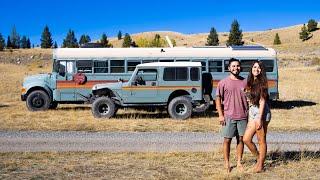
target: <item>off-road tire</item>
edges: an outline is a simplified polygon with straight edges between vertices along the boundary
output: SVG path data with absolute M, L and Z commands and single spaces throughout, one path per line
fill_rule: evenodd
M 192 106 L 191 102 L 189 98 L 184 96 L 178 96 L 180 97 L 173 98 L 170 102 L 168 106 L 168 112 L 170 116 L 174 119 L 184 120 L 190 117 L 192 113 Z
M 110 118 L 114 116 L 116 111 L 116 107 L 115 104 L 111 98 L 103 96 L 105 97 L 100 97 L 96 99 L 93 103 L 91 108 L 93 116 L 96 118 Z
M 51 102 L 51 100 L 48 94 L 42 90 L 36 90 L 32 92 L 27 96 L 26 103 L 26 105 L 28 109 L 28 110 L 33 111 L 41 111 L 48 110 L 50 106 Z

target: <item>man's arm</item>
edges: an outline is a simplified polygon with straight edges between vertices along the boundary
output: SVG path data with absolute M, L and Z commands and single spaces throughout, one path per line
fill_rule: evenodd
M 223 111 L 222 106 L 221 97 L 217 95 L 215 100 L 216 106 L 217 112 L 218 110 L 219 117 L 219 121 L 221 125 L 225 125 L 225 120 Z

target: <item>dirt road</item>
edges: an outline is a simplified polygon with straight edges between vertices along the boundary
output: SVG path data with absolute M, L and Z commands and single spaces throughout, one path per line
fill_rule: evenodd
M 145 132 L 141 133 L 123 132 L 38 132 L 28 131 L 22 132 L 4 131 L 0 131 L 0 152 L 43 152 L 52 151 L 56 152 L 75 151 L 94 151 L 117 152 L 208 152 L 221 148 L 223 139 L 220 134 L 208 133 L 198 133 L 178 132 L 174 133 L 162 132 Z M 267 137 L 269 151 L 273 150 L 290 151 L 299 151 L 301 150 L 320 151 L 320 132 L 296 132 L 288 133 L 270 132 Z M 235 144 L 235 138 L 233 141 L 233 147 Z

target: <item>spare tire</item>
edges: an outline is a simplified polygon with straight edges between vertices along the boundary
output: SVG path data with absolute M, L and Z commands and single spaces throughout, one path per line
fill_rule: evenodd
M 213 78 L 211 74 L 212 73 L 203 73 L 202 76 L 202 82 L 203 94 L 207 95 L 211 95 L 213 89 L 213 85 L 212 82 Z
M 85 83 L 87 79 L 88 78 L 84 75 L 86 74 L 81 73 L 77 73 L 73 75 L 73 79 L 76 83 L 77 84 L 81 85 Z

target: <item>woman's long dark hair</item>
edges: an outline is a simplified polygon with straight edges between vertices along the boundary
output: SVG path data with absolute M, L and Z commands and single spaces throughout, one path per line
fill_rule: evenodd
M 254 61 L 251 66 L 247 80 L 247 84 L 246 89 L 250 94 L 250 100 L 253 104 L 258 106 L 261 97 L 268 101 L 269 97 L 268 92 L 268 83 L 266 74 L 265 67 L 261 61 Z M 254 79 L 254 75 L 252 73 L 252 69 L 253 67 L 257 62 L 261 70 L 261 73 L 256 77 L 258 78 Z

